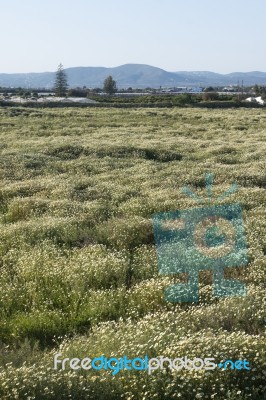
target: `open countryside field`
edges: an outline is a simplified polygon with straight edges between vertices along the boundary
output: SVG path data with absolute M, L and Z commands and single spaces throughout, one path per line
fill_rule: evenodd
M 49 109 L 44 108 L 0 107 L 0 178 L 0 272 L 0 399 L 95 399 L 99 400 L 134 399 L 177 399 L 264 400 L 265 366 L 265 330 L 266 204 L 266 109 L 241 109 L 145 108 L 139 109 L 77 108 Z M 226 277 L 242 280 L 248 287 L 248 296 L 219 298 L 212 297 L 212 272 L 200 272 L 200 299 L 198 303 L 170 303 L 163 300 L 163 290 L 173 282 L 185 282 L 185 276 L 159 275 L 151 215 L 158 212 L 195 208 L 195 201 L 180 190 L 187 185 L 200 196 L 205 196 L 205 173 L 214 173 L 213 197 L 217 198 L 235 182 L 240 190 L 223 200 L 223 204 L 239 202 L 242 206 L 249 261 L 248 266 L 226 268 Z M 53 370 L 53 360 L 55 353 L 62 353 L 63 357 L 145 357 L 213 357 L 219 360 L 246 358 L 250 362 L 251 370 L 174 371 L 168 368 L 152 372 L 123 370 L 113 376 L 111 371 Z

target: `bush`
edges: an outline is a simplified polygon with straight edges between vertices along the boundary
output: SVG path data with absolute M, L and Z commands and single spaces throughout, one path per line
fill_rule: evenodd
M 204 92 L 202 96 L 203 101 L 215 101 L 219 99 L 219 94 L 216 92 Z

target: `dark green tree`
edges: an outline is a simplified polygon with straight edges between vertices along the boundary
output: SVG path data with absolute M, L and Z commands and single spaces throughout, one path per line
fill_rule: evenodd
M 68 83 L 67 82 L 67 76 L 65 72 L 62 64 L 60 63 L 57 70 L 55 79 L 54 90 L 56 96 L 59 97 L 65 97 L 67 92 Z
M 192 104 L 194 101 L 195 100 L 191 93 L 185 93 L 183 94 L 179 94 L 177 97 L 178 104 L 179 103 L 184 105 L 187 104 Z
M 255 93 L 256 96 L 262 96 L 262 97 L 264 96 L 265 98 L 266 90 L 266 86 L 259 86 L 256 84 L 253 89 Z
M 205 88 L 204 92 L 213 92 L 214 90 L 214 89 L 212 86 L 208 86 L 210 87 Z
M 110 95 L 114 94 L 117 90 L 116 81 L 113 79 L 111 75 L 104 80 L 104 85 L 103 90 Z

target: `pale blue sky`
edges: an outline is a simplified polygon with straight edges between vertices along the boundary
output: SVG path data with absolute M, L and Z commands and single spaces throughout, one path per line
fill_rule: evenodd
M 153 65 L 170 71 L 193 70 L 205 70 L 224 73 L 255 70 L 266 71 L 265 30 L 266 0 L 54 0 L 0 0 L 0 37 L 1 45 L 0 72 L 31 72 L 54 71 L 61 61 L 65 68 L 76 66 L 98 66 L 113 67 L 128 63 L 139 63 Z

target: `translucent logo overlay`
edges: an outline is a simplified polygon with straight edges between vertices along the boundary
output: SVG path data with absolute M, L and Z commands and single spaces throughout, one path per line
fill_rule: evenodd
M 187 273 L 187 284 L 174 284 L 165 290 L 164 297 L 166 301 L 175 302 L 197 302 L 199 298 L 199 270 L 211 270 L 213 274 L 213 295 L 217 297 L 236 296 L 246 296 L 246 286 L 238 280 L 228 280 L 224 278 L 224 267 L 244 266 L 248 263 L 247 248 L 243 222 L 241 206 L 237 202 L 232 204 L 214 205 L 209 204 L 205 206 L 184 210 L 158 213 L 153 215 L 153 224 L 157 253 L 159 273 L 169 275 L 183 273 Z M 210 204 L 212 199 L 211 193 L 213 178 L 213 174 L 207 174 L 205 178 L 207 195 Z M 199 203 L 205 201 L 188 189 L 183 187 L 183 192 L 193 198 Z M 216 200 L 221 200 L 237 190 L 237 185 L 232 185 L 224 194 Z

